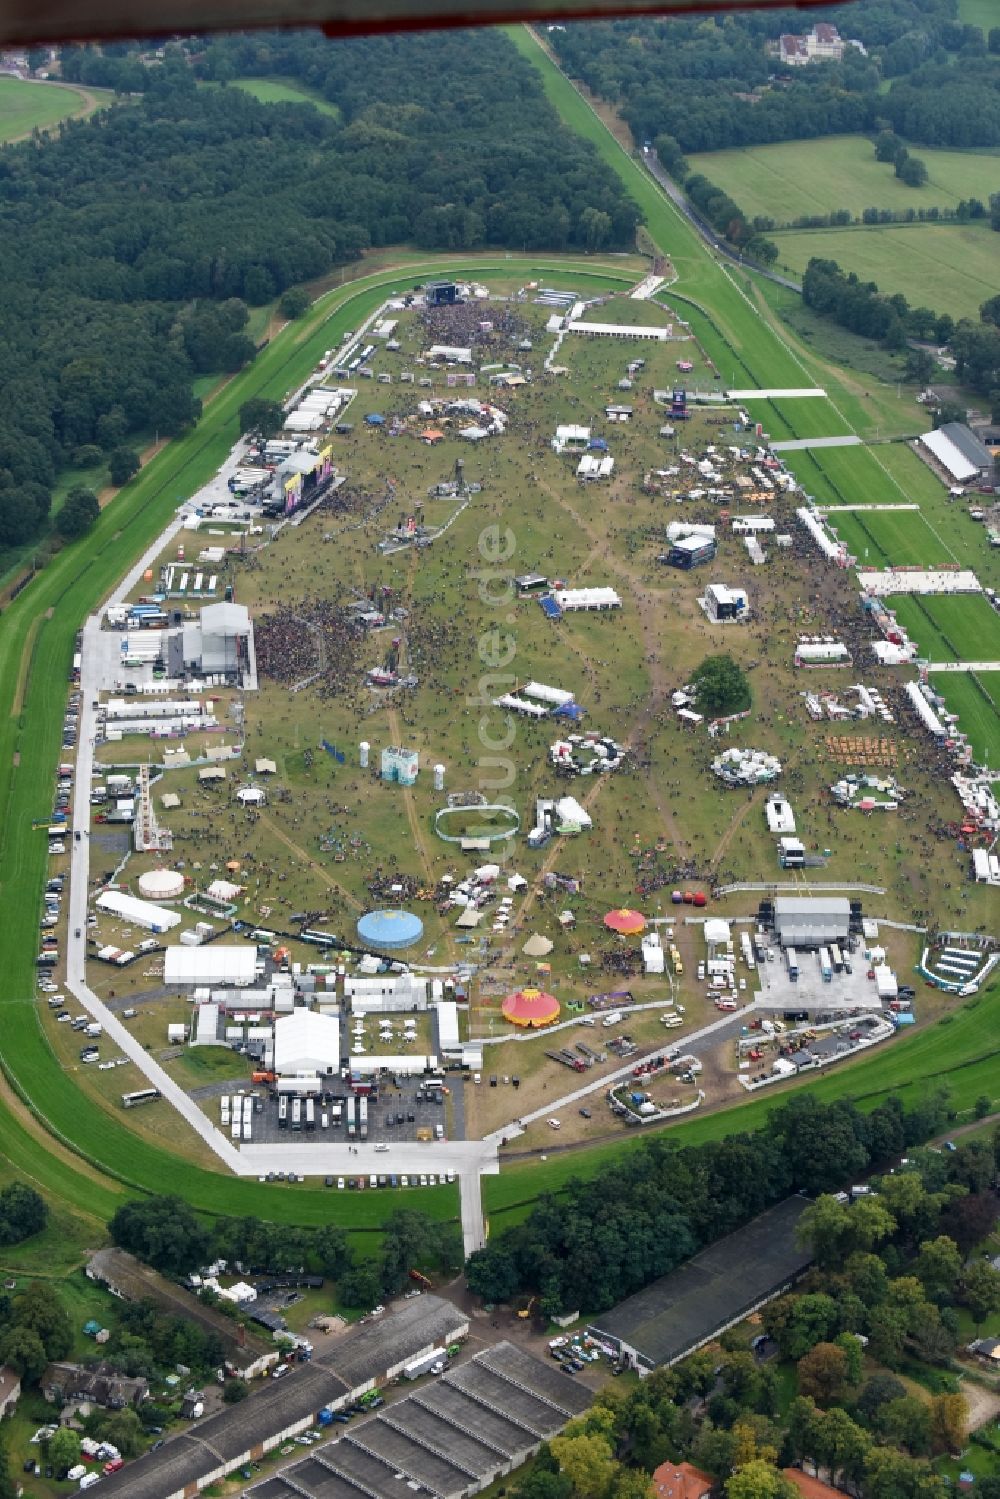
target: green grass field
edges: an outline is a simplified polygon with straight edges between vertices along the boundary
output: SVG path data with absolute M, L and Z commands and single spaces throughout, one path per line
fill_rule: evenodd
M 988 673 L 946 673 L 933 675 L 930 680 L 936 691 L 943 695 L 950 711 L 958 713 L 960 726 L 969 737 L 977 763 L 987 763 L 994 769 L 1000 765 L 1000 672 Z
M 965 23 L 979 26 L 986 33 L 1000 23 L 1000 16 L 997 9 L 996 0 L 959 0 L 959 17 Z
M 242 88 L 250 93 L 262 103 L 272 104 L 279 103 L 310 104 L 323 113 L 339 119 L 340 113 L 337 107 L 298 83 L 273 79 L 241 78 L 234 81 L 230 86 Z
M 983 597 L 974 595 L 954 595 L 916 599 L 911 596 L 896 596 L 889 602 L 900 621 L 921 647 L 921 654 L 936 660 L 991 661 L 1000 660 L 1000 617 Z
M 895 177 L 892 165 L 876 161 L 872 142 L 863 135 L 849 135 L 700 154 L 690 158 L 691 166 L 729 194 L 746 214 L 769 216 L 779 225 L 803 216 L 830 213 L 841 208 L 859 216 L 865 208 L 897 209 L 956 206 L 960 199 L 976 196 L 987 204 L 990 192 L 1000 190 L 1000 153 L 982 154 L 914 147 L 914 152 L 927 165 L 928 181 L 922 189 L 909 188 Z
M 979 305 L 995 292 L 997 245 L 987 224 L 886 226 L 775 233 L 774 237 L 779 249 L 778 267 L 800 276 L 811 257 L 830 258 L 865 280 L 873 280 L 884 293 L 902 293 L 913 306 L 927 306 L 953 316 L 978 318 Z
M 0 80 L 0 142 L 8 142 L 24 137 L 36 129 L 50 128 L 64 118 L 85 112 L 87 106 L 85 96 L 74 87 L 29 81 L 3 76 Z M 106 91 L 101 91 L 101 97 L 110 97 Z
M 837 513 L 829 517 L 830 524 L 860 563 L 934 566 L 954 560 L 946 544 L 936 536 L 919 511 Z

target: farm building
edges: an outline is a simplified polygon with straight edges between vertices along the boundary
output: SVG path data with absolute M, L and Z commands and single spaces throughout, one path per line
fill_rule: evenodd
M 116 1499 L 181 1499 L 196 1493 L 314 1425 L 317 1411 L 327 1406 L 336 1409 L 353 1404 L 363 1394 L 386 1383 L 415 1359 L 468 1334 L 468 1319 L 452 1305 L 433 1295 L 422 1295 L 391 1314 L 356 1326 L 277 1385 L 270 1381 L 244 1401 L 202 1419 L 194 1432 L 177 1436 L 101 1482 L 102 1495 Z M 288 1495 L 305 1490 L 287 1488 Z
M 984 443 L 965 423 L 951 422 L 920 436 L 919 443 L 946 471 L 956 484 L 989 481 L 994 471 L 994 458 Z
M 817 948 L 830 942 L 842 944 L 849 936 L 850 916 L 850 903 L 846 897 L 779 897 L 774 899 L 774 923 L 776 935 L 782 947 L 805 948 Z
M 180 924 L 181 918 L 178 914 L 146 901 L 138 899 L 118 890 L 106 890 L 97 897 L 96 904 L 98 910 L 157 933 L 166 932 Z
M 735 1232 L 707 1247 L 678 1269 L 657 1280 L 594 1320 L 589 1329 L 597 1341 L 642 1373 L 677 1362 L 790 1287 L 811 1264 L 811 1253 L 796 1246 L 795 1228 L 809 1201 L 799 1195 L 786 1199 Z
M 585 1411 L 590 1393 L 564 1378 L 551 1362 L 541 1360 L 505 1341 L 441 1375 L 431 1386 L 392 1404 L 389 1414 L 379 1413 L 357 1432 L 351 1431 L 246 1491 L 247 1499 L 325 1499 L 332 1495 L 390 1499 L 403 1487 L 443 1499 L 459 1499 L 479 1492 L 522 1465 L 545 1440 L 556 1435 L 569 1420 Z
M 164 985 L 181 985 L 246 987 L 253 983 L 255 977 L 256 949 L 252 944 L 230 946 L 215 943 L 208 945 L 167 947 L 165 951 Z
M 335 1017 L 300 1009 L 291 1014 L 277 1018 L 274 1025 L 274 1070 L 281 1076 L 295 1076 L 310 1075 L 338 1070 L 340 1063 L 340 1024 Z

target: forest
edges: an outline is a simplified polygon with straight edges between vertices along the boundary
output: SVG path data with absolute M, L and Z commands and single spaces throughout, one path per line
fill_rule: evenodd
M 969 1367 L 954 1357 L 970 1323 L 977 1328 L 1000 1311 L 1000 1273 L 990 1262 L 990 1237 L 999 1213 L 994 1184 L 1000 1152 L 999 1134 L 945 1149 L 911 1149 L 904 1164 L 870 1180 L 865 1194 L 818 1196 L 799 1220 L 800 1237 L 814 1255 L 814 1266 L 796 1288 L 671 1368 L 659 1368 L 630 1388 L 608 1382 L 587 1412 L 550 1443 L 513 1489 L 513 1499 L 653 1499 L 651 1476 L 661 1463 L 689 1462 L 729 1499 L 799 1499 L 788 1473 L 801 1468 L 857 1499 L 943 1499 L 954 1490 L 934 1461 L 959 1453 L 979 1474 L 999 1447 L 989 1424 L 971 1434 L 980 1464 L 968 1462 L 969 1408 L 959 1376 Z M 904 1135 L 919 1123 L 889 1105 L 866 1141 L 850 1105 L 840 1119 L 839 1140 L 851 1152 L 888 1146 L 893 1113 Z M 977 1499 L 1000 1499 L 1000 1479 L 976 1477 Z M 791 1106 L 778 1112 L 786 1145 Z
M 630 248 L 638 211 L 590 146 L 561 127 L 534 74 L 500 32 L 453 33 L 336 43 L 294 34 L 217 42 L 197 66 L 181 48 L 169 48 L 161 65 L 145 68 L 133 57 L 109 59 L 144 74 L 136 97 L 82 121 L 63 122 L 57 133 L 0 149 L 0 309 L 5 335 L 0 357 L 0 546 L 21 544 L 45 525 L 56 475 L 69 463 L 91 463 L 158 433 L 173 435 L 197 419 L 201 406 L 190 389 L 195 375 L 237 370 L 255 351 L 245 331 L 249 307 L 267 304 L 287 288 L 320 277 L 371 247 L 405 242 L 433 250 Z M 242 67 L 264 70 L 272 66 L 319 79 L 339 118 L 304 105 L 265 105 L 224 81 Z M 89 79 L 99 56 L 85 48 L 63 52 L 63 69 Z
M 697 152 L 876 129 L 887 124 L 911 141 L 940 146 L 988 146 L 1000 143 L 1000 75 L 989 52 L 1000 49 L 1000 28 L 989 33 L 957 21 L 957 0 L 863 0 L 858 5 L 825 7 L 806 18 L 797 10 L 767 10 L 686 20 L 622 20 L 566 29 L 548 38 L 568 73 L 617 106 L 638 141 L 651 141 L 661 133 L 674 137 L 684 151 Z M 796 68 L 786 77 L 765 45 L 785 32 L 802 33 L 814 19 L 832 22 L 844 38 L 857 39 L 866 50 L 848 46 L 841 61 Z M 882 80 L 891 80 L 887 94 L 878 92 Z
M 930 1095 L 907 1114 L 894 1097 L 867 1115 L 846 1100 L 825 1105 L 805 1094 L 772 1111 L 763 1130 L 678 1149 L 668 1138 L 653 1139 L 586 1181 L 572 1181 L 558 1198 L 544 1198 L 523 1223 L 492 1237 L 486 1247 L 469 1257 L 466 1269 L 469 1288 L 489 1302 L 506 1301 L 520 1292 L 537 1292 L 542 1313 L 553 1317 L 574 1309 L 595 1312 L 606 1309 L 671 1270 L 707 1244 L 734 1230 L 793 1192 L 822 1193 L 856 1181 L 867 1169 L 879 1166 L 942 1128 L 946 1117 L 945 1096 Z

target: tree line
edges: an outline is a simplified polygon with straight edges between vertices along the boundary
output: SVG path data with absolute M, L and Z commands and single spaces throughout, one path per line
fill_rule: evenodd
M 131 454 L 143 438 L 180 433 L 200 415 L 191 380 L 200 374 L 235 371 L 254 355 L 248 311 L 357 257 L 370 247 L 407 242 L 431 250 L 623 249 L 632 246 L 639 212 L 593 148 L 561 126 L 533 71 L 501 33 L 482 31 L 330 43 L 313 33 L 231 38 L 210 45 L 201 63 L 173 45 L 156 67 L 94 49 L 66 49 L 64 75 L 90 81 L 98 57 L 142 70 L 139 96 L 84 120 L 64 121 L 52 134 L 0 148 L 0 309 L 5 335 L 0 353 L 0 547 L 29 541 L 46 523 L 58 471 Z M 326 114 L 308 104 L 266 105 L 225 80 L 243 68 L 313 79 L 338 113 Z
M 107 1226 L 113 1242 L 167 1276 L 182 1278 L 220 1258 L 243 1268 L 240 1273 L 293 1273 L 307 1270 L 335 1280 L 339 1300 L 346 1306 L 368 1308 L 412 1285 L 409 1270 L 449 1273 L 460 1269 L 462 1261 L 461 1233 L 455 1223 L 435 1221 L 412 1209 L 402 1207 L 390 1215 L 381 1234 L 377 1254 L 370 1256 L 355 1254 L 343 1229 L 331 1222 L 314 1228 L 272 1223 L 255 1217 L 203 1219 L 180 1197 L 152 1196 L 124 1203 Z
M 543 1198 L 523 1223 L 495 1236 L 466 1262 L 469 1287 L 488 1302 L 500 1302 L 527 1291 L 537 1294 L 542 1315 L 554 1316 L 583 1308 L 591 1312 L 604 1310 L 673 1269 L 705 1245 L 738 1228 L 794 1191 L 823 1192 L 858 1179 L 866 1170 L 898 1156 L 907 1145 L 927 1138 L 943 1126 L 947 1111 L 944 1093 L 933 1093 L 906 1112 L 894 1097 L 866 1115 L 846 1100 L 825 1105 L 805 1094 L 770 1112 L 766 1128 L 695 1146 L 676 1147 L 668 1137 L 650 1140 L 585 1181 L 572 1180 L 560 1194 Z
M 798 1492 L 781 1470 L 801 1466 L 859 1499 L 946 1499 L 952 1488 L 931 1465 L 936 1456 L 961 1451 L 967 1442 L 967 1409 L 951 1360 L 960 1336 L 959 1309 L 966 1309 L 978 1325 L 1000 1310 L 1000 1275 L 983 1249 L 997 1221 L 998 1203 L 993 1189 L 1000 1153 L 1000 1132 L 991 1140 L 971 1141 L 952 1152 L 911 1149 L 906 1167 L 870 1180 L 870 1194 L 851 1203 L 821 1194 L 800 1218 L 799 1235 L 815 1255 L 815 1266 L 795 1291 L 764 1306 L 758 1323 L 739 1325 L 673 1367 L 658 1369 L 629 1390 L 612 1384 L 599 1392 L 591 1409 L 551 1442 L 513 1488 L 513 1499 L 652 1499 L 650 1476 L 661 1463 L 691 1462 L 729 1499 L 797 1499 Z M 1000 1478 L 976 1479 L 979 1499 L 1000 1499 Z M 894 1111 L 902 1132 L 929 1124 Z M 902 1375 L 917 1375 L 929 1393 L 917 1396 Z
M 639 142 L 664 133 L 674 136 L 686 151 L 705 151 L 876 129 L 883 121 L 911 140 L 938 146 L 994 145 L 1000 142 L 1000 84 L 990 52 L 1000 49 L 1000 36 L 957 21 L 957 0 L 872 0 L 863 6 L 831 6 L 823 11 L 844 38 L 857 38 L 866 52 L 848 45 L 841 60 L 783 70 L 769 46 L 784 32 L 801 33 L 811 22 L 795 9 L 692 19 L 616 21 L 566 29 L 548 37 L 568 73 L 617 106 Z M 892 81 L 888 93 L 879 92 L 884 79 Z
M 938 315 L 926 307 L 911 308 L 903 294 L 883 295 L 874 282 L 862 282 L 855 272 L 845 272 L 835 261 L 815 257 L 809 260 L 803 279 L 802 293 L 805 304 L 851 331 L 879 341 L 889 350 L 902 350 L 909 338 L 948 343 L 956 362 L 956 373 L 961 381 L 989 399 L 992 407 L 1000 406 L 1000 298 L 992 297 L 981 305 L 979 322 L 964 318 L 956 324 L 948 315 Z

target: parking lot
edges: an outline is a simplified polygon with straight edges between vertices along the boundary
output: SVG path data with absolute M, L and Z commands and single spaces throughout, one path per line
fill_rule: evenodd
M 804 951 L 799 954 L 800 978 L 790 980 L 783 954 L 778 950 L 774 961 L 759 964 L 756 973 L 759 992 L 753 995 L 758 1009 L 779 1016 L 807 1013 L 810 1019 L 835 1018 L 865 1011 L 880 1012 L 882 1007 L 873 981 L 866 978 L 870 967 L 861 953 L 852 955 L 853 972 L 833 973 L 829 983 L 822 980 L 816 953 Z
M 454 1134 L 456 1112 L 451 1106 L 452 1099 L 444 1095 L 438 1102 L 421 1087 L 419 1078 L 400 1078 L 398 1088 L 391 1080 L 381 1089 L 378 1101 L 368 1099 L 368 1144 L 415 1143 L 420 1129 L 429 1130 L 433 1138 L 436 1125 L 443 1125 L 446 1138 L 461 1138 Z M 348 1141 L 345 1119 L 346 1085 L 341 1084 L 315 1101 L 316 1122 L 313 1130 L 293 1131 L 290 1125 L 280 1126 L 278 1099 L 267 1096 L 264 1087 L 243 1090 L 255 1095 L 255 1107 L 252 1119 L 252 1144 L 318 1143 L 341 1144 Z M 210 1118 L 218 1124 L 220 1115 L 219 1099 L 227 1090 L 224 1085 L 212 1084 L 210 1097 L 205 1090 L 198 1090 Z M 339 1102 L 342 1109 L 340 1122 L 334 1119 L 334 1105 Z M 321 1126 L 324 1115 L 328 1120 L 328 1128 Z M 231 1086 L 230 1097 L 238 1090 Z

